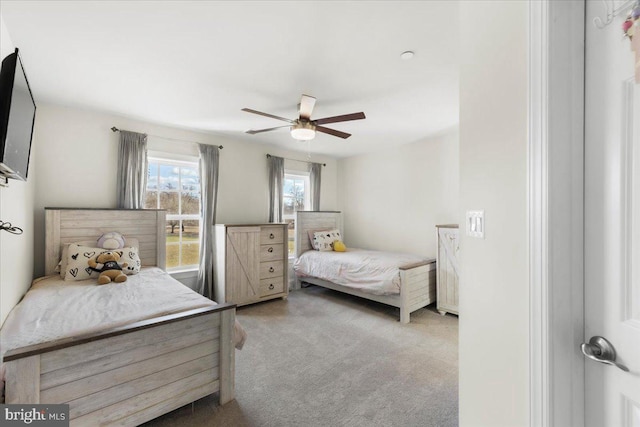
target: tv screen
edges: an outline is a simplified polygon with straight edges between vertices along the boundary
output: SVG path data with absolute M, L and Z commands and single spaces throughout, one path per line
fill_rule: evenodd
M 0 174 L 7 177 L 26 181 L 28 173 L 29 160 L 36 107 L 20 57 L 16 48 L 14 53 L 6 57 L 2 62 L 2 67 L 0 73 Z

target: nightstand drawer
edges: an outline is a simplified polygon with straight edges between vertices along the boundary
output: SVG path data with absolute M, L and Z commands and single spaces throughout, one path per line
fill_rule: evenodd
M 260 296 L 262 297 L 280 293 L 284 292 L 284 282 L 283 277 L 275 277 L 277 278 L 265 279 L 260 280 Z
M 283 250 L 284 250 L 283 244 L 270 244 L 268 245 L 260 245 L 260 256 L 259 258 L 261 262 L 279 260 L 284 260 L 284 254 Z
M 270 262 L 262 262 L 260 265 L 260 279 L 272 278 L 274 277 L 283 276 L 283 262 L 280 260 L 276 261 Z
M 272 227 L 261 227 L 260 239 L 261 245 L 274 244 L 279 243 L 283 243 L 284 235 L 284 230 L 282 226 Z

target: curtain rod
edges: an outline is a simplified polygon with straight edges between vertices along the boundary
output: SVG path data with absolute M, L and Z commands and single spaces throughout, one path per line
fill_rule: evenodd
M 283 159 L 290 160 L 299 162 L 312 163 L 316 163 L 318 162 L 314 162 L 301 160 L 289 158 L 285 158 Z M 273 156 L 270 154 L 266 154 L 267 158 L 269 158 Z M 321 163 L 323 164 L 321 165 L 326 167 L 326 163 Z
M 164 139 L 167 140 L 171 140 L 183 142 L 200 143 L 196 141 L 166 137 L 158 135 L 150 134 L 146 134 L 146 135 Z M 111 128 L 112 132 L 118 132 L 121 130 L 114 126 Z M 219 149 L 223 149 L 223 145 L 219 145 L 218 147 Z

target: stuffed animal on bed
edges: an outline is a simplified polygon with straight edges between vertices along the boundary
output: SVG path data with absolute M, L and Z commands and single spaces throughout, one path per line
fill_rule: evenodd
M 123 235 L 117 232 L 108 232 L 99 237 L 97 241 L 99 247 L 112 250 L 117 249 L 123 248 L 125 245 L 125 239 Z
M 345 252 L 346 250 L 347 249 L 345 244 L 341 241 L 339 240 L 337 240 L 332 243 L 333 251 L 338 252 Z
M 100 273 L 98 279 L 98 284 L 102 285 L 114 282 L 120 283 L 127 280 L 127 276 L 123 273 L 122 269 L 128 266 L 127 262 L 120 263 L 121 252 L 113 251 L 103 251 L 95 257 L 90 258 L 88 261 L 89 266 L 95 271 Z

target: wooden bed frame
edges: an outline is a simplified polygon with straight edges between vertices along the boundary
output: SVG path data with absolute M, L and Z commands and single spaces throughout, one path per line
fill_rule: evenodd
M 317 278 L 311 277 L 296 278 L 297 282 L 313 284 L 396 307 L 400 308 L 400 323 L 409 323 L 411 313 L 436 301 L 436 259 L 430 259 L 424 262 L 400 267 L 401 291 L 399 295 L 375 295 Z M 313 231 L 333 229 L 339 229 L 344 239 L 341 211 L 298 211 L 296 215 L 295 228 L 295 253 L 297 257 L 308 250 L 313 250 L 308 235 L 308 231 Z
M 233 342 L 235 304 L 221 304 L 159 317 L 104 331 L 11 350 L 5 354 L 4 361 L 6 368 L 5 403 L 69 403 L 71 426 L 120 425 L 138 425 L 215 392 L 219 392 L 220 405 L 234 399 L 235 348 Z M 75 209 L 46 208 L 46 274 L 52 274 L 59 260 L 62 244 L 95 239 L 105 232 L 116 231 L 139 240 L 142 265 L 165 267 L 165 212 L 157 210 Z

